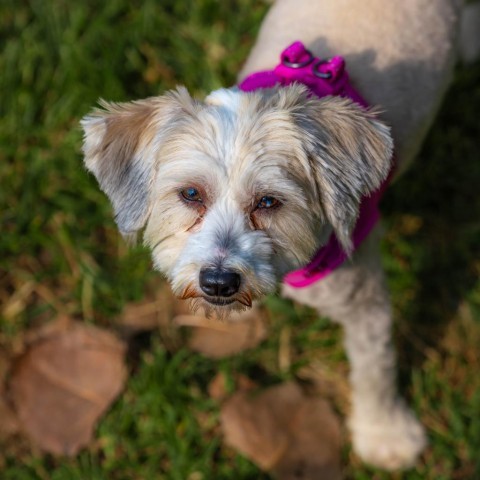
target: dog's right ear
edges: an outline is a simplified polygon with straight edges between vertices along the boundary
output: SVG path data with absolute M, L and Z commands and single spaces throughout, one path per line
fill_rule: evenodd
M 162 96 L 149 98 L 144 100 L 120 104 L 101 102 L 102 109 L 96 109 L 89 115 L 82 119 L 81 124 L 84 130 L 84 139 L 83 148 L 85 165 L 96 177 L 102 190 L 109 196 L 114 209 L 116 222 L 123 236 L 133 235 L 144 226 L 150 213 L 151 189 L 154 182 L 159 149 L 166 138 L 178 125 L 182 118 L 192 114 L 195 103 L 183 87 Z

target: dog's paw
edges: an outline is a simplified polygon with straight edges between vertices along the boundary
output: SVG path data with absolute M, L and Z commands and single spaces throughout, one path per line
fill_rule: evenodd
M 414 415 L 403 403 L 398 403 L 388 415 L 375 418 L 357 415 L 350 419 L 350 425 L 354 450 L 366 463 L 383 469 L 390 470 L 406 469 L 412 467 L 427 444 L 427 439 L 423 428 Z

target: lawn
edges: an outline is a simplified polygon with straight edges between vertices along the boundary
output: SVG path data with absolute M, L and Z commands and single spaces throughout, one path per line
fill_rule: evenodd
M 79 121 L 100 98 L 122 101 L 156 95 L 181 83 L 199 98 L 214 88 L 231 85 L 254 40 L 268 3 L 251 0 L 188 0 L 83 2 L 2 0 L 0 8 L 0 359 L 12 357 L 25 332 L 64 315 L 119 332 L 117 320 L 126 304 L 142 300 L 148 286 L 157 283 L 148 252 L 140 247 L 129 250 L 117 233 L 108 201 L 82 166 Z M 382 246 L 394 304 L 401 385 L 428 431 L 430 444 L 415 470 L 393 475 L 370 469 L 357 459 L 346 444 L 342 455 L 348 480 L 387 479 L 480 479 L 480 157 L 477 144 L 480 137 L 480 63 L 469 67 L 458 66 L 452 87 L 417 162 L 389 191 L 383 205 L 386 236 Z M 250 462 L 222 444 L 218 431 L 219 406 L 207 393 L 208 384 L 218 370 L 231 378 L 238 371 L 266 384 L 300 376 L 305 367 L 320 364 L 340 386 L 331 393 L 337 409 L 344 413 L 346 401 L 342 389 L 348 369 L 338 328 L 308 310 L 271 297 L 266 303 L 272 322 L 268 340 L 247 353 L 216 362 L 184 349 L 166 344 L 158 331 L 134 337 L 135 350 L 129 357 L 130 376 L 125 391 L 97 427 L 96 440 L 73 459 L 40 454 L 21 439 L 0 439 L 0 477 L 5 480 L 48 479 L 106 479 L 239 480 L 271 478 Z M 286 365 L 277 359 L 287 331 L 293 360 Z

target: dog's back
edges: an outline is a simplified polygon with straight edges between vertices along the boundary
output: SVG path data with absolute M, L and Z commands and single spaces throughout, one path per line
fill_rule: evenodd
M 348 71 L 354 84 L 371 105 L 379 105 L 383 111 L 382 116 L 392 128 L 398 160 L 398 171 L 403 170 L 416 154 L 429 127 L 451 78 L 451 73 L 456 55 L 458 26 L 461 10 L 461 2 L 449 0 L 408 0 L 400 2 L 387 2 L 379 0 L 278 0 L 273 6 L 263 24 L 256 44 L 240 76 L 274 66 L 282 49 L 293 41 L 300 40 L 318 56 L 325 57 L 340 55 L 346 58 Z

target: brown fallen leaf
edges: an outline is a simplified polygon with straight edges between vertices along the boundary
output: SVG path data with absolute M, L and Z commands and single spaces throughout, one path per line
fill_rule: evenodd
M 290 442 L 289 433 L 270 410 L 270 406 L 263 395 L 254 396 L 245 392 L 236 392 L 224 405 L 221 411 L 221 423 L 225 438 L 225 442 L 239 451 L 265 470 L 269 470 L 278 463 L 286 451 Z
M 225 438 L 225 442 L 239 451 L 265 470 L 271 470 L 280 480 L 337 480 L 341 478 L 340 459 L 340 428 L 338 420 L 327 402 L 319 398 L 307 397 L 296 383 L 289 382 L 269 388 L 258 394 L 240 391 L 227 400 L 221 410 L 221 423 Z
M 341 437 L 339 419 L 334 415 L 330 406 L 325 400 L 318 398 L 308 398 L 304 397 L 290 425 L 292 440 L 285 454 L 274 468 L 273 471 L 279 480 L 338 480 L 342 478 L 340 461 Z
M 245 350 L 253 348 L 262 342 L 266 337 L 268 332 L 267 325 L 266 314 L 259 309 L 253 309 L 247 314 L 243 314 L 241 320 L 234 322 L 226 322 L 207 318 L 199 314 L 190 314 L 178 315 L 173 319 L 173 323 L 179 327 L 188 327 L 190 334 L 187 344 L 189 348 L 206 356 L 212 358 L 223 358 L 237 354 Z
M 48 335 L 44 332 L 16 361 L 12 370 L 10 382 L 10 394 L 22 429 L 40 449 L 55 454 L 74 455 L 91 440 L 96 422 L 122 390 L 126 377 L 126 369 L 124 363 L 125 345 L 112 334 L 96 327 L 73 323 Z
M 123 328 L 129 333 L 152 330 L 169 326 L 173 317 L 179 309 L 178 305 L 178 301 L 175 300 L 167 283 L 160 279 L 156 279 L 148 286 L 144 297 L 141 301 L 128 303 L 124 308 L 122 314 L 117 320 L 118 325 Z

